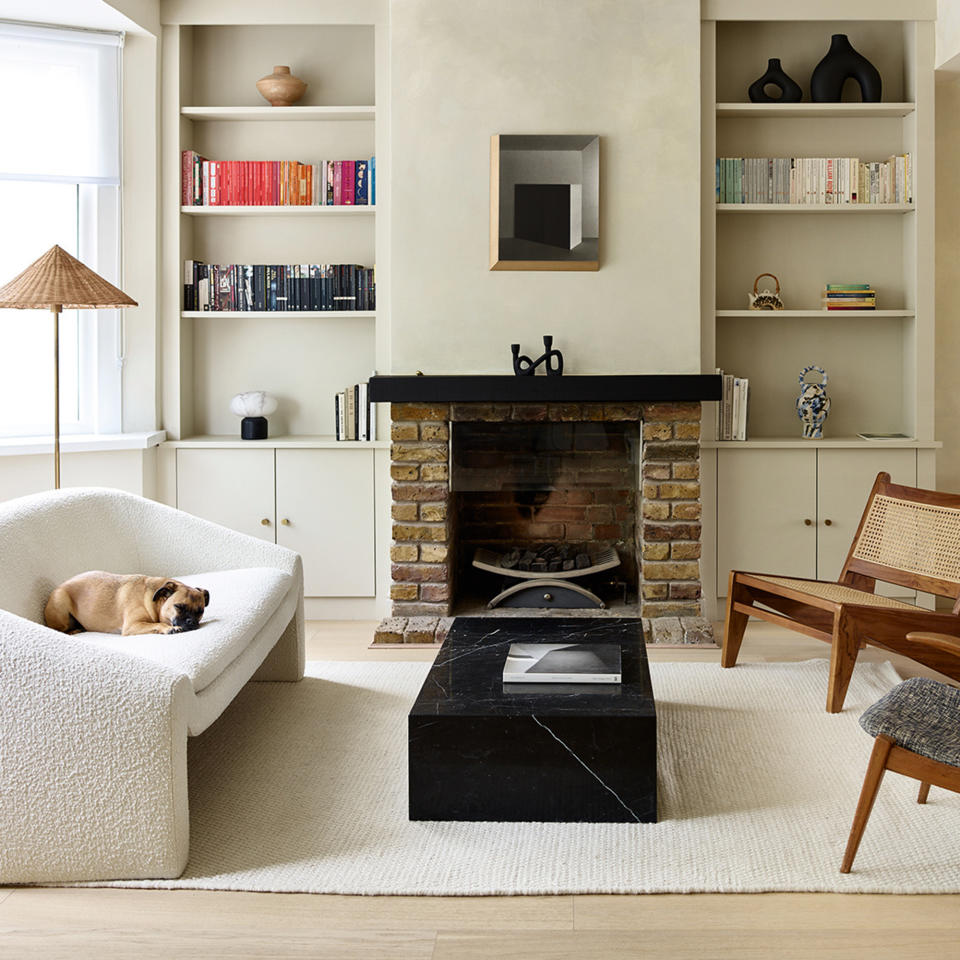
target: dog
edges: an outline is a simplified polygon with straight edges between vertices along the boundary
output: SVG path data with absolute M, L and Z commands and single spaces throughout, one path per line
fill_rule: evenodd
M 45 608 L 44 617 L 47 626 L 64 633 L 74 634 L 86 631 L 131 635 L 180 633 L 197 629 L 210 598 L 207 590 L 194 588 L 173 579 L 135 575 L 120 575 L 99 571 L 89 571 L 73 577 L 53 590 Z

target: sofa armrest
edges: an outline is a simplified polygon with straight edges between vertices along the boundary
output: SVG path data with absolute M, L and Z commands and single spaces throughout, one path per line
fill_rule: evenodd
M 296 552 L 259 538 L 249 536 L 154 501 L 141 500 L 138 504 L 138 521 L 137 542 L 141 566 L 137 572 L 148 572 L 159 575 L 233 569 L 243 567 L 272 567 L 280 569 L 292 576 L 297 576 L 300 569 L 299 556 Z
M 0 824 L 0 883 L 15 883 L 179 876 L 185 866 L 189 842 L 186 778 L 186 721 L 191 690 L 188 679 L 143 659 L 94 647 L 0 609 Z

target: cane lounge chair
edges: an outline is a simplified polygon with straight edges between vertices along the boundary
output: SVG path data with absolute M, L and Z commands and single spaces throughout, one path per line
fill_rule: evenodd
M 912 645 L 905 636 L 912 631 L 926 631 L 960 637 L 960 496 L 893 484 L 887 472 L 877 476 L 838 581 L 829 582 L 739 571 L 730 574 L 721 664 L 725 667 L 735 666 L 748 618 L 753 615 L 831 644 L 831 653 L 826 708 L 829 713 L 841 711 L 859 649 L 867 643 L 911 658 L 960 681 L 960 661 L 940 648 Z M 953 599 L 952 611 L 938 613 L 873 592 L 877 580 Z

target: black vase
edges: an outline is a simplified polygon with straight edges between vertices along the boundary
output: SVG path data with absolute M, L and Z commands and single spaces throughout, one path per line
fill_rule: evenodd
M 853 79 L 860 85 L 862 102 L 880 102 L 882 82 L 879 72 L 869 61 L 852 47 L 846 35 L 834 33 L 830 49 L 826 55 L 815 68 L 810 81 L 811 99 L 816 102 L 840 102 L 843 85 L 847 79 Z
M 782 70 L 780 60 L 772 57 L 768 62 L 767 72 L 751 84 L 747 91 L 751 102 L 769 103 L 774 102 L 799 102 L 802 97 L 802 91 L 799 85 Z M 766 85 L 772 85 L 778 87 L 781 92 L 780 97 L 770 97 L 765 90 Z

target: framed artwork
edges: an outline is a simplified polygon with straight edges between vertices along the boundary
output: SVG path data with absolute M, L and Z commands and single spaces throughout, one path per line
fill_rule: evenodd
M 529 135 L 495 135 L 491 137 L 490 234 L 490 270 L 596 271 L 599 267 L 599 135 Z

